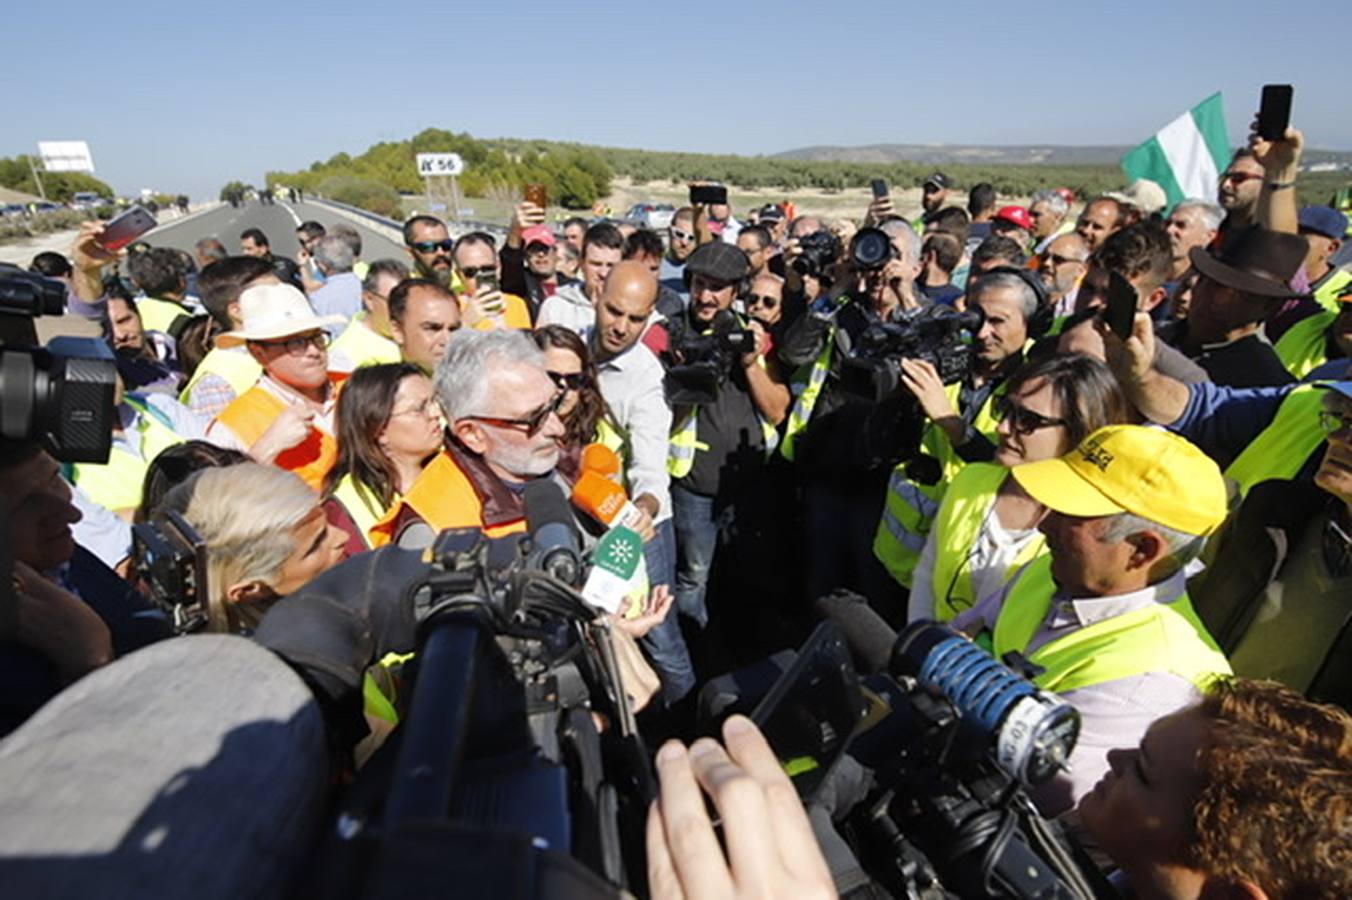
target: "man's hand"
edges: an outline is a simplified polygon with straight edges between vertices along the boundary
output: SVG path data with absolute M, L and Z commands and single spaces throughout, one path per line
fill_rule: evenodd
M 887 195 L 883 197 L 874 199 L 869 205 L 866 217 L 866 224 L 874 226 L 888 218 L 897 215 L 893 206 L 891 196 Z
M 96 240 L 104 232 L 104 224 L 97 222 L 83 222 L 72 246 L 71 253 L 72 266 L 81 271 L 100 273 L 104 266 L 119 260 L 119 252 L 106 250 Z
M 474 294 L 465 295 L 465 304 L 464 308 L 465 324 L 472 327 L 486 320 L 497 322 L 505 309 L 505 300 L 501 292 L 496 288 L 481 284 Z
M 1288 127 L 1282 139 L 1276 140 L 1267 140 L 1258 135 L 1258 120 L 1256 116 L 1251 123 L 1248 144 L 1254 155 L 1255 160 L 1262 165 L 1269 180 L 1293 180 L 1298 168 L 1304 145 L 1303 133 L 1293 127 Z
M 37 650 L 53 662 L 64 681 L 71 682 L 115 658 L 111 635 L 107 626 L 95 611 L 74 595 L 42 576 L 23 562 L 14 561 L 16 640 Z
M 530 201 L 522 201 L 515 206 L 511 218 L 507 240 L 507 245 L 515 248 L 522 245 L 522 233 L 526 228 L 544 223 L 546 219 L 546 211 Z
M 649 811 L 646 836 L 649 889 L 654 900 L 746 898 L 836 898 L 832 878 L 793 786 L 759 730 L 744 716 L 732 716 L 723 724 L 724 747 L 708 737 L 695 742 L 688 752 L 677 740 L 666 743 L 656 757 L 661 796 Z M 705 809 L 701 789 L 711 797 L 721 820 L 727 853 L 723 852 Z
M 314 427 L 315 411 L 300 402 L 293 402 L 283 410 L 268 428 L 250 448 L 250 454 L 259 462 L 269 464 L 281 453 L 304 442 Z
M 753 319 L 748 322 L 748 329 L 754 334 L 754 344 L 752 350 L 742 355 L 741 359 L 743 367 L 750 367 L 757 364 L 757 360 L 764 356 L 768 352 L 771 341 L 771 336 L 762 323 Z
M 943 383 L 932 364 L 925 360 L 902 358 L 901 364 L 903 384 L 916 398 L 925 414 L 933 421 L 938 422 L 949 417 L 956 417 L 957 413 L 945 392 Z
M 655 627 L 663 622 L 674 604 L 675 596 L 667 584 L 661 584 L 652 588 L 639 615 L 632 618 L 627 618 L 617 615 L 612 615 L 613 624 L 626 632 L 636 640 L 642 638 Z
M 1137 312 L 1133 320 L 1132 333 L 1125 341 L 1118 337 L 1103 319 L 1095 319 L 1094 327 L 1102 339 L 1107 362 L 1114 374 L 1125 387 L 1136 387 L 1147 381 L 1152 373 L 1155 353 L 1155 339 L 1154 328 L 1148 313 Z

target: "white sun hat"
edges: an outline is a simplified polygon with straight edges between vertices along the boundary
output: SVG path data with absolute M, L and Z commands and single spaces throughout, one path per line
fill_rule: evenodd
M 345 322 L 347 318 L 341 315 L 317 316 L 305 295 L 293 286 L 282 284 L 264 284 L 248 288 L 240 295 L 239 306 L 244 327 L 215 336 L 215 346 L 226 348 L 238 346 L 248 341 L 270 341 L 301 334 Z

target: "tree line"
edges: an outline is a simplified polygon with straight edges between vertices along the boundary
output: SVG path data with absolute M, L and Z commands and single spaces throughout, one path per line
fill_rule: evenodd
M 55 173 L 41 172 L 41 161 L 33 156 L 31 165 L 39 169 L 42 185 L 48 200 L 59 203 L 69 202 L 77 192 L 94 192 L 105 198 L 111 198 L 116 195 L 109 185 L 85 172 L 63 172 Z M 29 156 L 20 155 L 12 158 L 0 158 L 0 186 L 37 196 L 42 195 L 34 179 Z

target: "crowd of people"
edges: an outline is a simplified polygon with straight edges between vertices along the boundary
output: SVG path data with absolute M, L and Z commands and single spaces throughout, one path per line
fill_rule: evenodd
M 1142 896 L 1198 897 L 1216 889 L 1276 897 L 1348 896 L 1352 858 L 1352 584 L 1352 271 L 1343 212 L 1295 202 L 1303 138 L 1293 129 L 1280 141 L 1254 137 L 1222 173 L 1218 194 L 1172 203 L 1149 181 L 1082 202 L 1064 188 L 1036 192 L 1027 206 L 1001 203 L 991 185 L 971 185 L 963 208 L 942 171 L 924 181 L 922 212 L 908 220 L 881 191 L 858 220 L 829 221 L 771 204 L 738 219 L 726 202 L 680 208 L 664 235 L 619 222 L 568 219 L 557 234 L 537 205 L 519 203 L 504 241 L 418 214 L 403 224 L 404 258 L 365 260 L 356 228 L 301 223 L 297 260 L 277 256 L 259 228 L 199 242 L 194 253 L 146 244 L 110 254 L 86 224 L 67 258 L 43 253 L 32 269 L 68 283 L 70 313 L 101 322 L 119 371 L 110 460 L 61 466 L 36 442 L 3 441 L 0 466 L 15 562 L 17 640 L 4 645 L 0 729 L 13 731 L 64 687 L 100 666 L 170 634 L 141 584 L 130 524 L 186 521 L 206 549 L 203 630 L 248 635 L 273 605 L 340 561 L 388 545 L 423 550 L 446 528 L 478 528 L 493 538 L 525 532 L 524 489 L 544 478 L 571 492 L 606 447 L 620 463 L 605 472 L 633 504 L 626 524 L 642 537 L 647 582 L 610 615 L 637 647 L 634 694 L 665 733 L 683 737 L 701 683 L 805 638 L 816 598 L 841 589 L 859 592 L 895 627 L 923 618 L 947 622 L 998 657 L 1030 662 L 1036 684 L 1075 706 L 1083 724 L 1069 767 L 1033 794 L 1040 812 L 1080 822 Z M 726 896 L 748 883 L 777 896 L 833 890 L 798 804 L 756 729 L 732 718 L 720 742 L 667 743 L 656 756 L 662 791 L 647 834 L 654 896 Z M 397 665 L 370 672 L 365 707 L 374 736 L 400 721 Z M 709 825 L 700 789 L 713 795 L 725 827 L 726 857 Z M 1108 321 L 1124 284 L 1136 301 L 1126 329 Z M 590 546 L 610 522 L 580 508 L 576 516 Z

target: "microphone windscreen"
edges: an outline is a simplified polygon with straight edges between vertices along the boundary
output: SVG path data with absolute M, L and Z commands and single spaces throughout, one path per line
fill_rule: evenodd
M 620 458 L 610 447 L 600 443 L 592 443 L 585 446 L 581 452 L 580 463 L 582 471 L 595 473 L 608 478 L 619 475 L 622 467 Z
M 869 606 L 867 600 L 862 595 L 839 589 L 818 599 L 814 605 L 818 615 L 828 619 L 838 626 L 861 674 L 874 674 L 887 671 L 897 634 L 883 618 Z
M 574 505 L 603 524 L 610 525 L 621 514 L 628 500 L 623 488 L 604 476 L 591 471 L 583 471 L 574 486 L 572 494 L 572 501 Z

